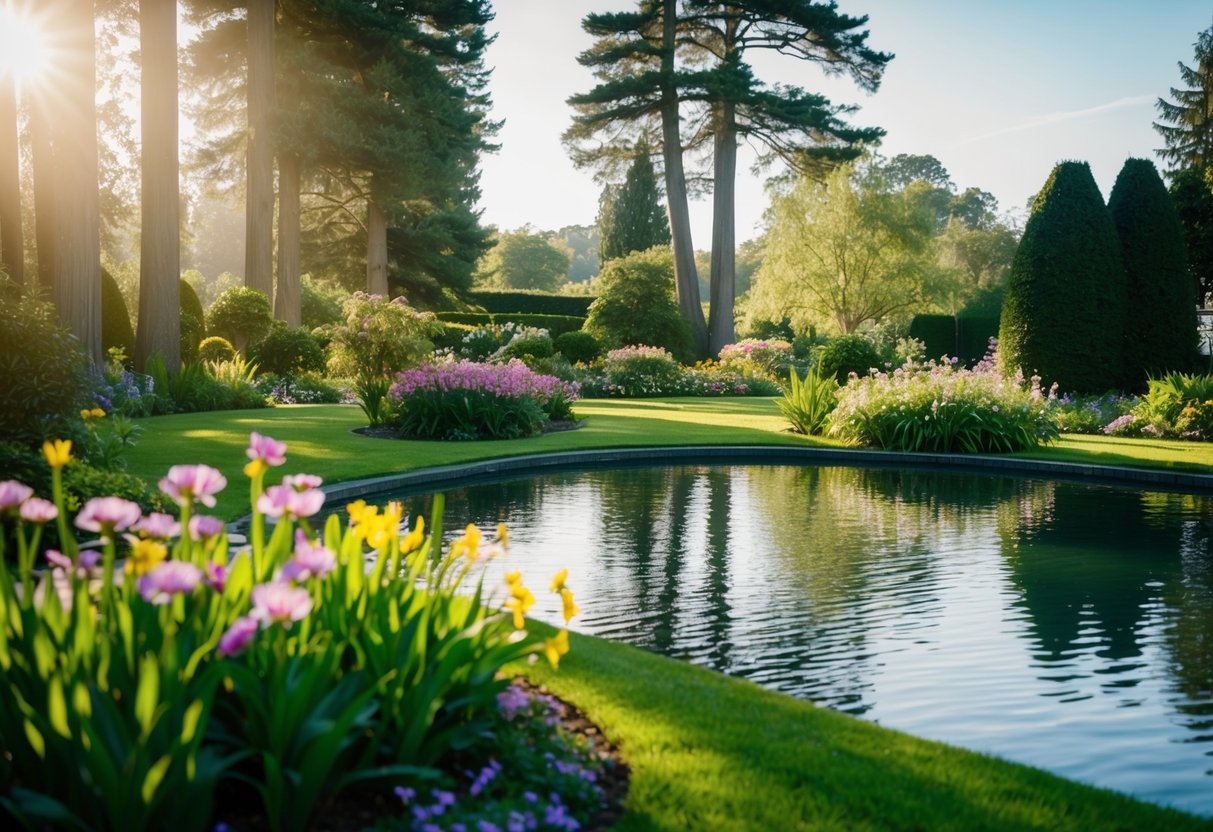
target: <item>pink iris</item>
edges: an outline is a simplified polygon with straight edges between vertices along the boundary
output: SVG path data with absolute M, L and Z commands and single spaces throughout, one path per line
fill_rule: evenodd
M 202 540 L 214 537 L 221 533 L 225 526 L 221 519 L 213 516 L 205 515 L 194 515 L 189 522 L 189 530 L 191 538 L 195 540 Z
M 170 468 L 166 477 L 160 480 L 159 485 L 160 490 L 172 498 L 180 505 L 186 505 L 194 499 L 209 507 L 213 507 L 216 503 L 214 495 L 223 490 L 227 483 L 226 478 L 216 469 L 206 465 L 177 465 Z
M 306 491 L 312 489 L 318 488 L 322 485 L 323 481 L 321 477 L 309 474 L 297 474 L 284 477 L 282 484 L 293 488 L 297 491 Z
M 113 496 L 89 499 L 75 519 L 75 525 L 82 530 L 102 533 L 108 535 L 115 531 L 126 530 L 140 519 L 141 509 L 136 503 Z
M 251 460 L 262 460 L 270 467 L 279 466 L 285 463 L 286 444 L 267 436 L 263 436 L 253 431 L 250 435 L 250 443 L 246 451 L 247 457 Z
M 284 582 L 272 582 L 255 586 L 252 591 L 253 610 L 250 615 L 254 619 L 265 624 L 297 621 L 307 616 L 311 610 L 313 602 L 307 590 Z
M 336 565 L 336 557 L 334 552 L 319 542 L 311 543 L 301 529 L 296 531 L 296 541 L 294 557 L 283 567 L 282 576 L 285 581 L 301 581 L 313 577 L 322 577 L 333 570 Z
M 225 586 L 227 586 L 227 577 L 228 569 L 226 565 L 221 563 L 212 563 L 208 562 L 206 565 L 206 577 L 202 579 L 209 587 L 217 592 L 222 593 Z
M 58 515 L 58 509 L 53 503 L 47 500 L 35 497 L 31 497 L 21 504 L 19 510 L 20 517 L 27 522 L 36 523 L 45 523 L 55 519 Z
M 5 511 L 19 506 L 33 495 L 33 489 L 15 480 L 0 481 L 0 511 Z
M 235 620 L 228 629 L 221 637 L 218 646 L 218 652 L 221 657 L 235 654 L 244 650 L 255 635 L 259 627 L 258 621 L 250 617 L 246 616 Z
M 165 561 L 140 578 L 138 586 L 140 594 L 149 603 L 160 605 L 170 603 L 174 594 L 187 594 L 194 591 L 202 579 L 202 572 L 196 565 L 180 561 Z
M 164 540 L 174 536 L 180 533 L 180 525 L 174 516 L 163 513 L 154 512 L 144 517 L 133 526 L 134 530 L 143 533 L 146 537 Z
M 317 489 L 297 491 L 289 485 L 269 486 L 258 499 L 256 505 L 257 510 L 269 517 L 276 518 L 287 516 L 298 518 L 310 517 L 318 512 L 322 506 L 325 498 L 324 493 Z

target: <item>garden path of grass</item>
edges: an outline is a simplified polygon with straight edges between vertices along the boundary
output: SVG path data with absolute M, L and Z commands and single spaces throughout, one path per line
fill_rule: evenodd
M 723 675 L 599 639 L 573 635 L 572 651 L 555 674 L 540 663 L 523 671 L 582 708 L 623 751 L 633 777 L 621 830 L 982 829 L 1165 830 L 1213 829 L 1213 823 L 1025 767 L 881 728 Z M 360 410 L 347 406 L 299 406 L 265 410 L 184 415 L 144 420 L 145 433 L 129 458 L 131 471 L 153 482 L 173 463 L 206 462 L 223 470 L 231 482 L 215 511 L 230 519 L 248 511 L 242 469 L 248 433 L 254 430 L 288 442 L 288 463 L 279 473 L 313 472 L 332 482 L 512 455 L 601 448 L 683 445 L 838 445 L 783 432 L 784 423 L 771 399 L 666 399 L 635 401 L 590 401 L 578 404 L 578 414 L 590 419 L 584 428 L 525 440 L 469 443 L 401 442 L 367 438 L 349 432 L 364 422 Z M 1136 466 L 1213 473 L 1213 445 L 1068 435 L 1055 445 L 1023 456 L 1062 461 Z

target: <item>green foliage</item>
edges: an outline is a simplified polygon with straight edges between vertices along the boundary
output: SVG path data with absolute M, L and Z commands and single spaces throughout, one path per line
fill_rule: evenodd
M 442 325 L 442 331 L 433 336 L 432 341 L 436 350 L 443 349 L 457 350 L 465 337 L 479 327 L 473 325 L 448 321 L 438 317 Z
M 554 342 L 555 349 L 571 362 L 589 364 L 601 356 L 603 352 L 602 347 L 597 340 L 591 333 L 580 330 L 564 333 L 555 337 Z
M 290 376 L 282 376 L 272 373 L 263 373 L 256 378 L 255 384 L 258 391 L 278 404 L 332 404 L 342 402 L 346 394 L 341 388 L 316 375 L 306 374 L 298 374 Z
M 1149 436 L 1160 436 L 1208 441 L 1213 440 L 1213 375 L 1195 375 L 1173 372 L 1158 378 L 1150 378 L 1147 383 L 1147 391 L 1133 411 L 1136 429 Z
M 817 367 L 811 367 L 802 379 L 794 369 L 790 372 L 788 392 L 776 402 L 781 412 L 791 424 L 795 432 L 807 435 L 820 435 L 824 431 L 829 417 L 837 403 L 839 384 L 833 376 L 822 374 Z
M 647 145 L 641 144 L 622 186 L 605 191 L 598 221 L 600 235 L 599 254 L 600 262 L 605 263 L 633 252 L 645 251 L 656 246 L 669 246 L 671 238 L 667 217 L 660 200 L 659 188 Z
M 237 352 L 232 344 L 226 339 L 219 336 L 210 336 L 202 341 L 197 347 L 197 358 L 200 363 L 228 361 L 236 357 Z
M 102 349 L 107 352 L 112 349 L 120 349 L 126 357 L 134 356 L 135 334 L 120 287 L 108 270 L 103 268 L 101 272 L 101 301 Z
M 666 395 L 681 392 L 684 386 L 684 369 L 675 357 L 663 348 L 648 346 L 627 346 L 608 352 L 603 363 L 603 371 L 608 385 L 607 390 L 608 394 L 630 397 L 640 397 Z
M 872 368 L 878 368 L 881 363 L 880 355 L 869 340 L 859 335 L 843 335 L 831 339 L 816 352 L 814 365 L 822 376 L 836 379 L 845 384 L 851 372 L 861 377 L 867 375 Z
M 508 291 L 479 290 L 468 293 L 469 301 L 482 307 L 489 313 L 519 313 L 581 317 L 585 317 L 594 298 L 590 296 L 577 296 L 531 291 Z
M 1156 103 L 1160 120 L 1153 125 L 1163 138 L 1165 147 L 1158 151 L 1160 157 L 1172 164 L 1172 170 L 1191 169 L 1207 175 L 1213 168 L 1213 113 L 1209 110 L 1210 91 L 1213 86 L 1213 26 L 1199 34 L 1194 47 L 1194 66 L 1179 64 L 1182 87 L 1170 89 L 1174 102 L 1159 98 Z
M 291 376 L 308 372 L 319 373 L 325 370 L 325 355 L 319 340 L 305 327 L 291 328 L 280 322 L 276 322 L 266 336 L 252 345 L 249 350 L 250 359 L 256 363 L 260 372 L 268 372 L 286 376 Z
M 301 282 L 301 318 L 303 326 L 310 329 L 338 323 L 342 320 L 342 304 L 348 293 L 341 288 L 324 281 L 315 280 L 305 274 Z
M 673 259 L 669 249 L 655 248 L 645 252 L 637 252 L 606 264 L 598 279 L 599 297 L 591 304 L 584 329 L 605 345 L 614 347 L 647 345 L 665 348 L 680 360 L 689 361 L 693 352 L 689 328 L 680 313 L 674 294 Z
M 564 315 L 523 313 L 519 312 L 501 313 L 448 312 L 437 312 L 436 317 L 439 321 L 468 325 L 473 327 L 500 326 L 509 325 L 547 330 L 552 337 L 580 330 L 586 321 L 584 317 Z
M 478 277 L 482 285 L 503 289 L 555 291 L 566 281 L 571 257 L 563 244 L 544 235 L 533 233 L 526 227 L 515 231 L 500 234 L 495 245 L 478 266 Z
M 1058 163 L 1035 202 L 1009 276 L 999 331 L 999 360 L 1004 372 L 1036 375 L 1070 393 L 1100 393 L 1118 386 L 1122 377 L 1122 336 L 1125 318 L 1125 278 L 1115 228 L 1086 162 Z
M 226 290 L 218 297 L 207 313 L 207 331 L 226 338 L 239 350 L 243 350 L 248 344 L 261 338 L 268 332 L 273 321 L 269 299 L 260 291 L 246 287 L 239 287 Z
M 147 361 L 147 373 L 152 378 L 157 400 L 156 413 L 186 413 L 222 410 L 263 408 L 268 406 L 266 399 L 252 383 L 248 365 L 237 356 L 229 360 L 209 363 L 183 364 L 178 371 L 169 371 L 157 355 Z
M 390 300 L 381 296 L 358 292 L 345 301 L 343 306 L 344 322 L 325 328 L 326 333 L 331 337 L 329 367 L 334 375 L 355 378 L 364 381 L 389 379 L 394 374 L 417 363 L 432 351 L 433 347 L 430 337 L 441 332 L 441 325 L 437 323 L 432 313 L 417 312 L 401 297 Z
M 926 356 L 937 359 L 942 356 L 957 357 L 963 362 L 970 363 L 983 357 L 990 339 L 998 334 L 999 322 L 997 317 L 937 315 L 916 315 L 910 322 L 909 335 L 923 342 Z
M 1126 311 L 1124 333 L 1124 362 L 1123 387 L 1129 390 L 1141 390 L 1148 376 L 1168 371 L 1187 369 L 1196 350 L 1197 337 L 1194 292 L 1188 269 L 1182 228 L 1168 192 L 1152 162 L 1142 159 L 1127 159 L 1110 194 L 1108 205 L 1118 235 L 1126 279 Z
M 1213 291 L 1213 190 L 1208 179 L 1196 170 L 1181 170 L 1173 176 L 1170 193 L 1183 230 L 1188 256 L 1189 273 L 1193 283 L 1198 303 L 1205 307 L 1209 307 L 1209 296 Z
M 30 293 L 19 297 L 17 288 L 0 280 L 0 401 L 0 440 L 34 444 L 51 435 L 62 434 L 68 422 L 76 416 L 84 401 L 86 387 L 85 358 L 77 340 L 59 322 L 53 305 Z
M 181 279 L 179 285 L 180 294 L 181 328 L 180 342 L 181 360 L 187 363 L 198 360 L 198 348 L 201 341 L 206 337 L 205 328 L 205 315 L 199 297 L 190 282 Z
M 1137 403 L 1137 399 L 1112 392 L 1097 396 L 1063 397 L 1052 403 L 1052 415 L 1061 433 L 1074 433 L 1091 435 L 1104 433 L 1107 426 L 1114 421 L 1129 414 Z
M 502 349 L 500 357 L 505 360 L 516 358 L 530 364 L 528 359 L 551 358 L 555 352 L 554 342 L 550 337 L 539 335 L 528 337 L 517 337 L 513 339 Z
M 1057 439 L 1059 432 L 1037 383 L 1027 387 L 1006 380 L 987 366 L 974 371 L 954 369 L 951 365 L 929 362 L 925 365 L 908 365 L 890 374 L 879 373 L 850 382 L 838 392 L 838 403 L 831 417 L 830 434 L 851 442 L 887 450 L 944 453 L 1004 453 L 1034 448 Z

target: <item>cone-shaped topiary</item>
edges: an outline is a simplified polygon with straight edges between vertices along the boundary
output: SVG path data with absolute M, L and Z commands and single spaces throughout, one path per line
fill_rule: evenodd
M 1194 285 L 1188 273 L 1183 231 L 1174 204 L 1153 163 L 1148 160 L 1129 158 L 1121 169 L 1109 198 L 1108 206 L 1119 238 L 1126 279 L 1126 305 L 1123 382 L 1127 390 L 1140 391 L 1145 389 L 1147 376 L 1188 369 L 1197 345 Z
M 101 272 L 101 308 L 102 330 L 102 349 L 107 352 L 115 348 L 121 349 L 127 361 L 132 359 L 134 352 L 135 336 L 126 303 L 116 280 L 108 270 L 103 268 Z
M 1004 371 L 1040 375 L 1046 385 L 1056 382 L 1064 392 L 1095 393 L 1118 387 L 1122 377 L 1122 346 L 1125 309 L 1125 279 L 1114 225 L 1086 162 L 1059 162 L 1036 199 L 1011 268 L 1000 321 L 999 362 Z
M 199 343 L 205 338 L 205 317 L 203 308 L 196 292 L 188 282 L 183 279 L 180 282 L 179 298 L 181 318 L 180 339 L 180 350 L 181 358 L 184 363 L 190 363 L 197 360 Z

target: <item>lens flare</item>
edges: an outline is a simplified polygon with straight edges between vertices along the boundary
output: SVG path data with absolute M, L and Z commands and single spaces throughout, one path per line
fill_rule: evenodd
M 10 75 L 20 81 L 35 81 L 45 74 L 51 62 L 51 53 L 45 33 L 35 20 L 27 13 L 14 8 L 11 2 L 5 2 L 0 5 L 0 76 Z

